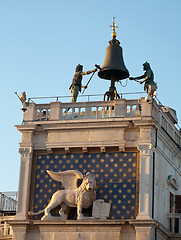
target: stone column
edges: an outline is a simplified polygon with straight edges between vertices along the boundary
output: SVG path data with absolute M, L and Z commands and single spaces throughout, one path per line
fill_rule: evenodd
M 135 218 L 138 219 L 151 219 L 152 213 L 152 172 L 153 168 L 152 159 L 152 155 L 151 144 L 146 144 L 144 145 L 138 145 L 138 149 L 140 152 L 140 165 L 139 184 L 139 205 L 138 216 Z
M 31 174 L 32 156 L 32 149 L 31 147 L 27 147 L 25 148 L 21 148 L 20 147 L 19 152 L 21 155 L 20 171 L 18 197 L 17 212 L 15 218 L 17 220 L 23 220 L 27 219 L 28 210 L 29 204 L 30 186 Z

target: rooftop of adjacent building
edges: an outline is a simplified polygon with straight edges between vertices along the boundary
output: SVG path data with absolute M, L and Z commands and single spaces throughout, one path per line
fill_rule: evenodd
M 14 192 L 0 192 L 0 216 L 7 216 L 14 215 L 16 214 L 17 200 L 17 191 L 12 191 Z

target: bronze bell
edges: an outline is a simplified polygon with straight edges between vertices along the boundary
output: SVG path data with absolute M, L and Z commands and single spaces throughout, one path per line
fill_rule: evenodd
M 98 73 L 98 76 L 103 79 L 112 80 L 116 81 L 124 79 L 129 77 L 129 73 L 126 67 L 125 66 L 122 53 L 122 48 L 119 44 L 121 43 L 115 38 L 113 38 L 110 42 L 109 40 L 109 45 L 106 49 L 106 55 L 101 69 Z
M 112 36 L 112 40 L 110 42 L 109 40 L 109 45 L 106 49 L 106 54 L 102 68 L 98 68 L 101 70 L 98 72 L 98 76 L 103 79 L 111 80 L 111 85 L 109 89 L 104 95 L 104 101 L 106 96 L 107 96 L 107 100 L 112 100 L 116 99 L 120 97 L 116 90 L 115 83 L 115 82 L 129 77 L 129 73 L 126 67 L 125 66 L 122 53 L 122 47 L 120 46 L 120 42 L 116 39 L 117 35 L 115 31 L 116 28 L 118 28 L 115 23 L 115 17 L 113 17 L 113 26 L 109 26 L 113 28 Z

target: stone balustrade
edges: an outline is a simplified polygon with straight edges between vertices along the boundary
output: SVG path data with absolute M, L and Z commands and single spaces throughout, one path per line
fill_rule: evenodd
M 181 235 L 181 213 L 170 213 L 166 215 L 169 217 L 167 218 L 171 219 L 171 224 L 172 222 L 171 226 L 171 229 L 170 230 L 174 233 L 180 233 Z M 176 220 L 175 222 L 176 218 L 178 221 L 178 225 L 176 230 Z
M 175 125 L 176 122 L 177 124 L 176 115 L 174 120 L 173 121 L 173 117 L 166 113 L 165 109 L 166 108 L 160 105 L 156 104 L 156 102 L 155 101 L 152 105 L 152 116 L 159 124 L 166 133 L 171 137 L 174 142 L 180 146 L 181 144 L 181 133 Z
M 0 238 L 3 237 L 13 236 L 12 235 L 12 227 L 8 224 L 5 222 L 2 224 L 0 224 Z
M 29 103 L 28 108 L 24 115 L 24 123 L 34 121 L 61 120 L 65 120 L 76 119 L 74 120 L 82 119 L 86 119 L 118 117 L 137 117 L 141 115 L 140 108 L 140 104 L 138 100 L 131 100 L 119 99 L 121 100 L 109 101 L 104 101 L 86 102 L 66 103 L 56 102 L 52 102 L 49 104 L 41 104 Z
M 110 101 L 101 101 L 83 102 L 69 103 L 55 102 L 51 102 L 48 104 L 42 104 L 28 103 L 27 110 L 24 114 L 23 124 L 27 124 L 34 121 L 55 121 L 70 120 L 93 119 L 120 118 L 129 118 L 131 119 L 141 117 L 151 117 L 157 121 L 159 125 L 163 128 L 178 145 L 181 145 L 181 135 L 179 130 L 175 126 L 176 120 L 173 121 L 173 116 L 172 118 L 165 112 L 165 108 L 154 101 L 151 103 L 145 101 L 145 98 L 131 100 L 121 99 Z

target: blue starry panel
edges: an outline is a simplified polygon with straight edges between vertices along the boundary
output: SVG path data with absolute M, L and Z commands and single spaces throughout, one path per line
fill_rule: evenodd
M 64 154 L 38 154 L 36 158 L 34 182 L 34 187 L 32 207 L 34 212 L 41 210 L 46 207 L 53 193 L 62 188 L 61 183 L 55 181 L 47 174 L 46 170 L 56 171 L 78 170 L 84 174 L 88 172 L 96 174 L 96 179 L 98 188 L 97 191 L 97 199 L 103 199 L 107 202 L 111 203 L 110 219 L 134 219 L 136 214 L 137 198 L 136 189 L 138 189 L 137 174 L 137 152 L 129 152 L 123 153 L 117 152 L 119 153 L 110 153 Z M 41 216 L 36 216 L 36 219 L 40 219 Z M 54 215 L 59 214 L 56 211 Z

